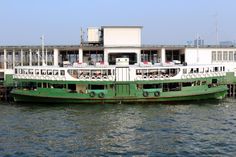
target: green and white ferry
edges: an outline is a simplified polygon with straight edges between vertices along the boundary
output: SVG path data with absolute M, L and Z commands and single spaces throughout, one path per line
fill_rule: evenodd
M 234 84 L 236 81 L 236 47 L 230 47 L 191 45 L 185 45 L 181 46 L 175 45 L 141 45 L 141 26 L 104 26 L 100 28 L 88 28 L 87 40 L 85 41 L 81 32 L 81 45 L 49 45 L 45 46 L 42 39 L 42 46 L 26 46 L 0 47 L 0 64 L 3 69 L 0 68 L 0 78 L 3 78 L 6 85 L 15 86 L 11 93 L 15 101 L 20 102 L 38 102 L 61 103 L 103 103 L 156 102 L 212 99 L 220 99 L 224 98 L 227 92 L 226 84 Z
M 103 63 L 95 65 L 77 64 L 76 66 L 60 67 L 49 67 L 45 66 L 35 67 L 16 67 L 14 77 L 16 87 L 12 92 L 15 102 L 39 102 L 62 103 L 112 103 L 145 102 L 152 102 L 175 101 L 210 99 L 220 99 L 224 98 L 227 92 L 227 88 L 224 84 L 225 71 L 225 67 L 220 65 L 209 65 L 195 66 L 173 65 L 169 64 L 165 65 L 152 65 L 147 62 L 136 65 L 129 65 L 129 58 L 116 58 L 116 65 L 110 66 Z

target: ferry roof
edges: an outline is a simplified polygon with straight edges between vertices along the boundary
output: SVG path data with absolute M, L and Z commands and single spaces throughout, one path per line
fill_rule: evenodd
M 101 26 L 102 30 L 104 28 L 143 28 L 143 26 Z
M 194 48 L 200 48 L 198 49 L 205 48 L 213 49 L 218 48 L 236 48 L 236 45 L 227 46 L 219 45 L 206 45 L 197 47 L 193 45 L 143 45 L 139 47 L 125 46 L 106 47 L 105 47 L 101 45 L 94 46 L 88 45 L 45 45 L 45 48 L 48 49 L 52 49 L 56 48 L 60 50 L 73 50 L 81 48 L 87 50 L 101 50 L 105 48 L 140 48 L 145 50 L 152 49 L 159 49 L 163 48 L 170 49 L 177 49 Z M 4 46 L 0 46 L 0 50 L 7 49 L 41 49 L 41 45 L 8 45 Z

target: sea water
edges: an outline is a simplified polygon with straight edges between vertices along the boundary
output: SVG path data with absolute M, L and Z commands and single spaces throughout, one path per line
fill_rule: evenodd
M 41 104 L 27 104 L 1 103 L 0 108 L 0 156 L 100 156 L 179 156 L 236 156 L 236 98 L 227 98 L 219 101 L 203 101 L 168 104 L 96 104 L 92 105 L 72 104 L 49 104 L 45 105 Z

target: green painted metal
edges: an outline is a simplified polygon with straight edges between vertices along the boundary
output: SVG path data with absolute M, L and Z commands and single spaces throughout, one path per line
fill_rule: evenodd
M 129 92 L 129 89 L 133 89 L 136 84 L 134 83 L 129 85 L 122 85 L 118 84 L 118 89 L 119 94 L 117 94 L 117 88 L 113 89 L 103 90 L 91 90 L 87 93 L 72 93 L 66 89 L 39 88 L 36 90 L 14 89 L 12 92 L 15 101 L 23 101 L 27 102 L 28 101 L 43 102 L 68 103 L 66 102 L 73 103 L 80 103 L 101 102 L 114 103 L 122 101 L 123 102 L 142 102 L 149 101 L 153 102 L 172 101 L 195 100 L 213 98 L 211 99 L 224 98 L 227 92 L 227 87 L 224 85 L 220 85 L 210 88 L 206 85 L 197 86 L 191 87 L 183 87 L 181 91 L 172 91 L 164 92 L 157 88 L 156 91 L 160 91 L 160 95 L 155 97 L 154 92 L 155 90 L 153 89 L 148 92 L 148 97 L 143 97 L 143 92 L 148 90 L 140 89 L 141 90 L 136 89 Z M 93 97 L 91 97 L 90 94 L 91 91 L 93 91 L 97 94 Z M 100 99 L 99 95 L 102 91 L 104 93 L 104 97 Z M 120 92 L 123 91 L 123 93 Z
M 117 97 L 124 96 L 129 96 L 130 94 L 130 85 L 128 84 L 116 84 L 115 87 L 115 94 Z
M 13 77 L 13 75 L 11 74 L 5 74 L 4 85 L 5 86 L 7 87 L 10 86 L 12 87 L 14 82 Z

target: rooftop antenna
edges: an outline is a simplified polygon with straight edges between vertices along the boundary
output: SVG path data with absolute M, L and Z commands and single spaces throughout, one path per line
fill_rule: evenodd
M 219 43 L 219 34 L 218 21 L 218 13 L 216 13 L 215 16 L 215 24 L 216 38 L 216 45 L 220 44 Z
M 40 39 L 41 39 L 41 43 L 42 53 L 41 59 L 42 57 L 42 65 L 45 66 L 46 66 L 44 56 L 44 35 L 42 35 Z
M 80 33 L 80 44 L 82 47 L 83 43 L 83 30 L 81 26 Z

